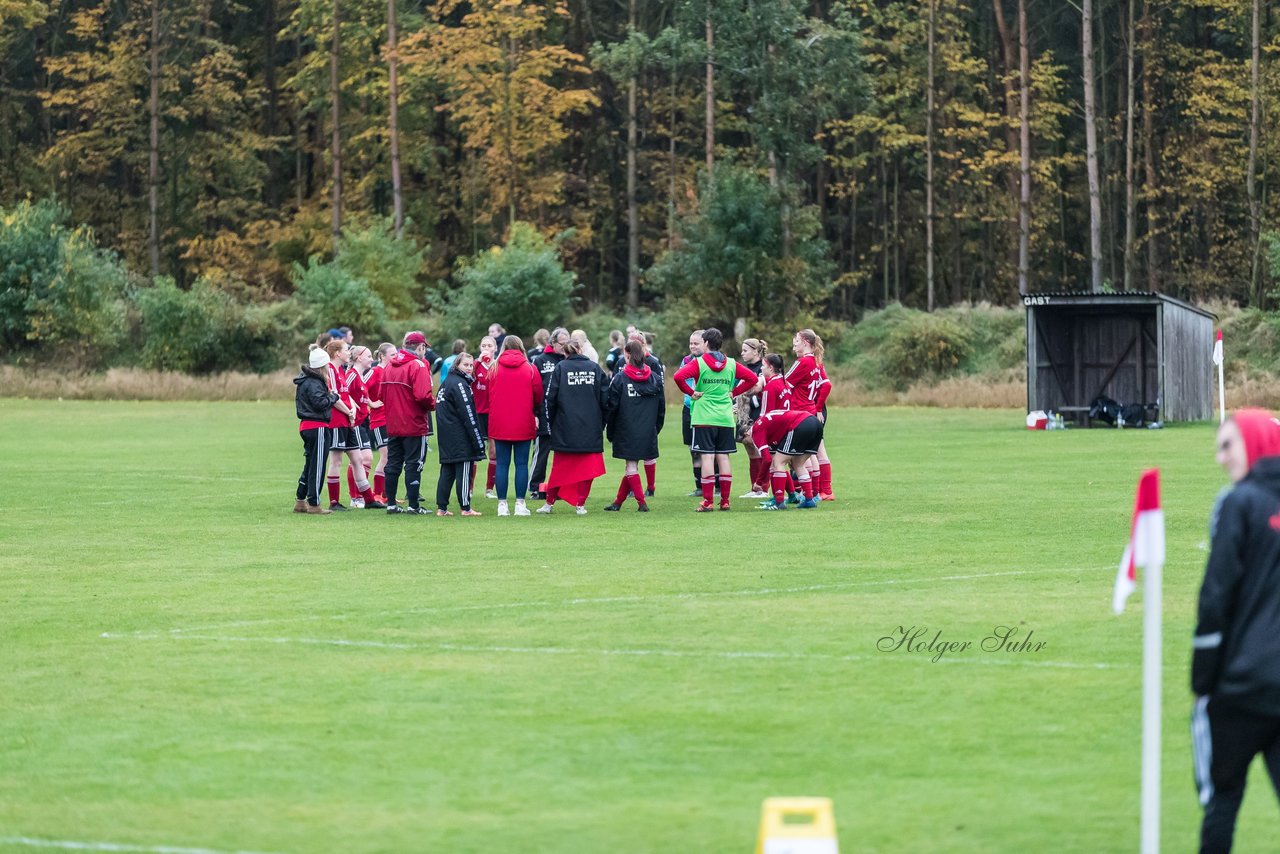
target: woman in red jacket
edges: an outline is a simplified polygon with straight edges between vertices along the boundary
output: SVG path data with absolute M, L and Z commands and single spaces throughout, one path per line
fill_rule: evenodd
M 510 516 L 507 499 L 510 465 L 514 457 L 516 497 L 514 516 L 530 516 L 525 500 L 529 477 L 529 454 L 531 444 L 537 433 L 537 413 L 541 411 L 544 394 L 540 374 L 528 361 L 521 338 L 508 334 L 504 339 L 499 357 L 487 373 L 486 380 L 489 412 L 488 433 L 495 447 L 496 459 L 495 485 L 498 502 L 497 516 Z

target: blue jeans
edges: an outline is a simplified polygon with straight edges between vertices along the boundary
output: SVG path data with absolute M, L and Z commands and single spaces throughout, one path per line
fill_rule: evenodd
M 525 499 L 529 478 L 529 461 L 531 440 L 515 442 L 495 440 L 496 462 L 496 488 L 498 499 L 505 501 L 507 497 L 509 471 L 513 453 L 515 465 L 515 486 L 518 499 Z

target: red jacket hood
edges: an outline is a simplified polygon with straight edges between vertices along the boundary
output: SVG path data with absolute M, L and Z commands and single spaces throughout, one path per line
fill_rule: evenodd
M 514 349 L 501 352 L 498 358 L 498 364 L 510 368 L 514 368 L 527 363 L 527 356 L 522 352 Z
M 724 369 L 727 364 L 727 359 L 723 353 L 714 351 L 706 353 L 701 357 L 705 364 L 714 371 L 718 372 Z
M 1241 409 L 1234 413 L 1232 417 L 1240 432 L 1245 448 L 1248 468 L 1252 469 L 1256 461 L 1262 458 L 1280 454 L 1280 424 L 1269 411 L 1260 409 Z
M 419 359 L 417 355 L 408 351 L 401 349 L 391 358 L 391 365 L 401 366 L 411 361 Z
M 628 364 L 623 369 L 625 374 L 631 379 L 638 382 L 643 382 L 648 380 L 652 373 L 651 369 L 646 363 L 638 367 Z

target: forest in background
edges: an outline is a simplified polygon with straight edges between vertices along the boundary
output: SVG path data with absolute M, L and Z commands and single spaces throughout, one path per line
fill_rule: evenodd
M 1259 0 L 812 0 L 472 0 L 265 0 L 176 3 L 165 0 L 0 0 L 0 306 L 15 312 L 0 327 L 9 354 L 50 342 L 98 310 L 118 337 L 185 334 L 183 325 L 226 316 L 250 348 L 323 322 L 384 329 L 389 319 L 434 318 L 440 332 L 473 331 L 486 307 L 498 321 L 588 311 L 665 312 L 673 320 L 779 330 L 796 321 L 843 323 L 894 303 L 924 309 L 981 301 L 1010 305 L 1020 292 L 1134 289 L 1268 307 L 1273 246 L 1277 26 Z M 113 271 L 67 287 L 66 246 L 79 246 Z M 168 360 L 155 350 L 154 367 L 207 370 L 208 359 Z M 79 287 L 85 301 L 58 316 L 49 305 Z M 502 301 L 521 288 L 548 297 L 535 307 Z M 31 271 L 33 247 L 45 247 L 47 282 Z M 50 228 L 65 236 L 48 249 Z

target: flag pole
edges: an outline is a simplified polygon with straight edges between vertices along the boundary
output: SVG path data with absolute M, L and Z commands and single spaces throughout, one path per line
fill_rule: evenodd
M 1157 562 L 1146 568 L 1144 600 L 1143 691 L 1142 787 L 1141 854 L 1160 854 L 1160 799 L 1162 660 L 1162 564 Z
M 1223 335 L 1221 330 L 1217 330 L 1215 345 L 1213 352 L 1213 362 L 1217 365 L 1218 379 L 1218 385 L 1220 409 L 1220 424 L 1225 422 L 1224 366 L 1223 345 Z

